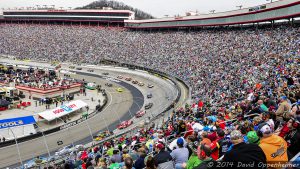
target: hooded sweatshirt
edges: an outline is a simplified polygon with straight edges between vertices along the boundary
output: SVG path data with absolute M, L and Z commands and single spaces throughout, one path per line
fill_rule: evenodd
M 278 161 L 282 162 L 286 162 L 288 161 L 287 148 L 287 143 L 282 137 L 272 134 L 271 136 L 263 138 L 261 138 L 259 146 L 261 147 L 265 154 L 268 163 L 273 162 L 278 162 Z

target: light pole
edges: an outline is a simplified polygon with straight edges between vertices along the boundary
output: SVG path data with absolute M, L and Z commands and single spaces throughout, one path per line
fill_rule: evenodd
M 46 139 L 46 138 L 43 131 L 40 127 L 39 124 L 38 126 L 36 122 L 36 126 L 37 126 L 39 130 L 37 130 L 41 132 L 44 139 L 44 141 L 47 151 L 49 158 L 50 160 L 50 155 L 51 157 L 50 152 Z
M 47 168 L 49 163 L 50 157 L 51 157 L 49 148 L 47 143 L 46 138 L 43 131 L 40 127 L 39 124 L 38 126 L 36 122 L 36 125 L 39 130 L 37 131 L 40 131 L 42 134 L 43 138 L 47 151 L 48 155 L 47 166 Z
M 85 122 L 89 130 L 92 141 L 93 141 L 93 135 L 90 127 L 87 121 L 88 119 L 86 116 L 85 119 L 86 117 Z M 87 111 L 88 114 L 88 109 L 86 109 Z
M 12 133 L 14 137 L 15 143 L 16 141 L 17 150 L 20 162 L 22 167 L 23 167 L 23 163 L 20 152 L 19 146 L 16 138 L 14 133 L 11 128 L 8 128 Z
M 69 132 L 70 134 L 70 135 L 73 147 L 75 147 L 74 144 L 73 138 L 71 133 L 69 129 L 69 127 L 67 127 L 68 134 Z M 66 123 L 64 120 L 59 117 L 56 119 L 60 119 L 63 123 Z

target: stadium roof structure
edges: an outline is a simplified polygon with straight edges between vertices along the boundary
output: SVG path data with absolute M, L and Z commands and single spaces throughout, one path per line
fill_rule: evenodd
M 76 10 L 64 10 L 52 9 L 48 9 L 46 10 L 7 10 L 3 11 L 3 19 L 0 19 L 0 21 L 23 21 L 28 22 L 32 21 L 47 22 L 94 22 L 115 23 L 113 22 L 120 23 L 124 23 L 124 20 L 130 20 L 135 18 L 135 13 L 129 10 L 84 10 L 80 9 Z
M 171 28 L 194 27 L 221 26 L 247 24 L 265 22 L 272 22 L 276 20 L 289 19 L 300 16 L 300 0 L 281 0 L 274 2 L 243 9 L 224 12 L 205 14 L 201 14 L 194 16 L 181 16 L 164 18 L 143 20 L 125 20 L 125 28 L 140 29 L 163 28 Z

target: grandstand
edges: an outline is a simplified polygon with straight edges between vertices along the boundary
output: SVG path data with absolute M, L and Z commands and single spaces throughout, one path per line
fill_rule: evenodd
M 41 23 L 39 22 L 46 23 L 68 23 L 91 24 L 110 24 L 122 26 L 125 20 L 131 20 L 135 18 L 134 12 L 127 10 L 114 10 L 110 9 L 106 10 L 62 10 L 51 9 L 47 10 L 7 10 L 3 11 L 3 17 L 2 22 L 9 23 L 9 22 L 14 23 L 26 22 L 27 23 Z
M 224 26 L 237 25 L 241 26 L 247 24 L 259 25 L 261 23 L 265 23 L 274 24 L 275 21 L 282 20 L 289 21 L 293 24 L 295 18 L 300 17 L 300 2 L 297 0 L 283 0 L 254 7 L 237 10 L 224 12 L 207 14 L 201 14 L 194 16 L 181 16 L 165 18 L 156 19 L 140 20 L 129 20 L 125 21 L 125 27 L 132 29 L 169 29 L 176 28 L 174 29 L 183 28 L 194 28 L 211 27 Z
M 46 163 L 41 166 L 59 168 L 67 168 L 71 165 L 77 168 L 117 168 L 128 167 L 154 169 L 159 168 L 178 169 L 218 168 L 215 161 L 224 162 L 219 164 L 226 164 L 225 168 L 235 168 L 247 162 L 251 163 L 251 168 L 266 168 L 265 165 L 276 165 L 278 169 L 293 165 L 299 168 L 300 154 L 300 29 L 296 18 L 300 16 L 300 0 L 282 0 L 276 2 L 243 9 L 219 13 L 146 20 L 124 20 L 124 28 L 87 26 L 51 25 L 59 21 L 71 23 L 89 24 L 90 20 L 48 19 L 48 10 L 39 15 L 38 22 L 50 23 L 46 25 L 34 24 L 21 25 L 15 23 L 24 23 L 24 18 L 13 22 L 11 17 L 0 26 L 0 54 L 21 59 L 49 62 L 53 60 L 64 63 L 66 69 L 73 64 L 81 65 L 79 73 L 88 79 L 88 72 L 96 71 L 90 78 L 102 75 L 108 80 L 118 81 L 126 84 L 138 82 L 122 74 L 118 75 L 108 72 L 97 72 L 98 68 L 116 69 L 124 71 L 142 72 L 144 78 L 153 83 L 159 80 L 164 81 L 146 89 L 147 96 L 151 94 L 151 98 L 144 98 L 148 103 L 150 99 L 163 104 L 157 107 L 164 108 L 150 116 L 147 123 L 138 124 L 134 122 L 129 124 L 130 120 L 122 122 L 126 128 L 112 134 L 107 124 L 97 137 L 98 141 L 88 143 L 81 150 L 73 143 L 51 154 L 46 154 L 45 148 L 36 153 L 21 153 L 19 163 L 23 163 L 21 157 L 27 160 L 42 153 L 42 157 L 35 158 Z M 69 144 L 71 138 L 82 143 L 79 137 L 90 132 L 81 127 L 80 132 L 75 132 L 76 123 L 71 122 L 57 129 L 70 135 Z M 159 93 L 176 93 L 176 98 L 171 105 L 164 104 L 163 100 L 169 100 L 168 94 L 159 99 L 149 91 L 151 87 Z M 118 89 L 106 90 L 117 97 L 111 99 L 124 99 L 117 94 L 131 94 L 129 90 L 124 92 Z M 47 134 L 44 141 L 47 149 L 50 141 L 53 151 L 57 145 Z M 56 11 L 65 17 L 77 18 L 80 14 L 72 10 L 74 17 L 63 11 Z M 108 122 L 99 118 L 90 123 L 96 125 Z M 110 116 L 115 116 L 114 109 L 103 110 Z M 2 154 L 9 165 L 17 163 Z M 173 84 L 174 88 L 163 88 L 166 82 Z M 250 25 L 250 29 L 240 29 L 240 26 Z M 194 30 L 199 31 L 164 31 L 167 30 Z M 58 17 L 55 12 L 51 10 L 51 16 Z M 37 23 L 33 19 L 25 23 Z M 9 150 L 10 156 L 18 156 Z M 256 28 L 265 23 L 266 27 Z M 201 29 L 217 27 L 221 29 Z M 10 139 L 10 145 L 16 143 Z M 6 13 L 13 17 L 14 13 Z M 283 20 L 283 24 L 275 24 Z M 25 17 L 23 13 L 17 13 Z M 149 78 L 145 74 L 153 76 Z

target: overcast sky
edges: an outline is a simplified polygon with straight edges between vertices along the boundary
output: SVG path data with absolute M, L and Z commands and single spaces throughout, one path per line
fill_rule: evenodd
M 243 5 L 243 7 L 249 7 L 258 5 L 263 4 L 267 2 L 266 0 L 117 0 L 122 2 L 135 8 L 138 8 L 142 10 L 151 14 L 156 17 L 163 17 L 164 15 L 168 15 L 172 16 L 178 14 L 182 15 L 189 11 L 196 11 L 196 10 L 200 13 L 207 13 L 211 10 L 216 10 L 216 12 L 220 12 L 225 11 L 237 9 L 237 5 Z M 0 0 L 0 9 L 5 8 L 26 7 L 38 5 L 56 5 L 56 7 L 78 7 L 86 5 L 94 1 L 95 0 Z

